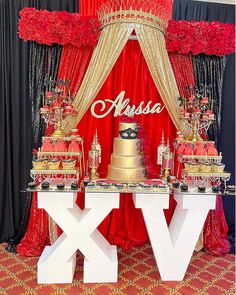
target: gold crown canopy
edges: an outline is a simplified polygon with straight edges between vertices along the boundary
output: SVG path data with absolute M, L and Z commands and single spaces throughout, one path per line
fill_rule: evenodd
M 154 27 L 160 30 L 164 33 L 166 29 L 168 22 L 171 18 L 171 14 L 168 10 L 165 5 L 166 0 L 108 0 L 101 5 L 98 10 L 98 16 L 101 23 L 101 28 L 111 24 L 118 23 L 133 23 L 142 25 L 146 25 Z

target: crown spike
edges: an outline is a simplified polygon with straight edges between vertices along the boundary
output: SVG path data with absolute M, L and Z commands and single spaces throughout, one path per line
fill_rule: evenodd
M 101 23 L 101 28 L 109 24 L 123 22 L 124 18 L 129 23 L 136 23 L 144 25 L 148 25 L 158 29 L 164 33 L 167 27 L 168 21 L 171 17 L 171 13 L 165 6 L 166 0 L 159 4 L 157 2 L 158 0 L 150 1 L 142 0 L 107 0 L 99 7 L 98 11 L 99 19 Z
M 166 142 L 164 140 L 164 129 L 162 132 L 162 136 L 161 143 L 162 143 Z

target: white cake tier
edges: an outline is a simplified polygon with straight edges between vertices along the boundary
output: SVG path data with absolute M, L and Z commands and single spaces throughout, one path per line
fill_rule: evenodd
M 123 182 L 134 182 L 143 181 L 145 178 L 145 173 L 146 169 L 144 167 L 138 168 L 124 168 L 116 167 L 109 165 L 108 168 L 108 177 L 109 179 Z
M 115 167 L 126 168 L 134 168 L 141 167 L 142 165 L 142 156 L 122 156 L 114 154 L 112 154 L 111 157 L 111 166 Z
M 139 149 L 140 139 L 128 139 L 114 138 L 113 150 L 113 154 L 123 156 L 137 156 L 140 154 Z

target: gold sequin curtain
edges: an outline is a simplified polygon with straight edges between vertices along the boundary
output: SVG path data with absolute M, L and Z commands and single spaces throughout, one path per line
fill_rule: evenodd
M 77 125 L 89 107 L 104 83 L 106 79 L 113 67 L 125 45 L 130 35 L 134 28 L 132 25 L 122 24 L 113 24 L 103 28 L 99 41 L 93 53 L 91 60 L 84 78 L 80 88 L 75 98 L 74 102 L 74 106 L 77 110 L 78 114 L 75 118 L 68 120 L 64 121 L 64 130 L 67 135 L 73 127 Z
M 177 129 L 181 131 L 185 134 L 189 134 L 189 126 L 184 122 L 179 119 L 180 115 L 180 108 L 178 104 L 177 98 L 179 97 L 179 92 L 165 45 L 165 40 L 164 36 L 162 32 L 154 28 L 147 26 L 138 26 L 135 30 L 140 45 L 146 61 L 155 84 L 173 122 Z

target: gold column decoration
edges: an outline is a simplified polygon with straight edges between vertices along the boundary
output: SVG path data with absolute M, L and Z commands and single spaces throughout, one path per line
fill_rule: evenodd
M 179 97 L 179 93 L 176 82 L 173 72 L 165 45 L 165 39 L 163 34 L 158 30 L 154 28 L 146 26 L 140 26 L 135 29 L 140 45 L 146 61 L 155 84 L 174 124 L 178 130 L 187 135 L 190 131 L 188 123 L 180 120 L 180 108 L 178 104 L 177 98 Z
M 99 156 L 99 165 L 101 162 L 101 156 L 102 152 L 100 143 L 99 142 L 97 129 L 96 128 L 96 132 L 94 136 L 92 146 L 93 144 L 98 152 Z
M 94 180 L 98 179 L 99 175 L 97 172 L 97 169 L 99 165 L 99 152 L 97 150 L 95 145 L 93 143 L 92 145 L 88 155 L 88 167 L 91 168 L 91 175 L 90 175 L 92 180 Z
M 64 122 L 64 133 L 69 134 L 70 130 L 76 126 L 83 116 L 89 107 L 104 83 L 107 77 L 112 69 L 127 41 L 134 28 L 132 25 L 127 26 L 127 24 L 112 24 L 114 25 L 107 26 L 103 28 L 99 41 L 94 51 L 89 65 L 82 83 L 80 88 L 76 96 L 73 104 L 76 109 L 78 113 L 76 117 L 71 119 L 66 119 Z
M 170 151 L 169 140 L 168 138 L 167 145 L 165 152 L 163 153 L 162 168 L 162 179 L 166 180 L 167 178 L 170 174 L 173 167 L 173 153 Z

